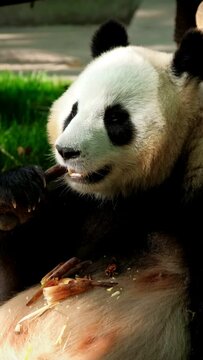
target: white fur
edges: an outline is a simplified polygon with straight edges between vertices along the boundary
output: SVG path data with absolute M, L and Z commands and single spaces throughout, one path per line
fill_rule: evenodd
M 16 334 L 14 330 L 19 320 L 43 305 L 43 300 L 33 305 L 31 309 L 25 306 L 26 300 L 32 296 L 36 289 L 29 290 L 20 294 L 0 308 L 0 360 L 18 360 L 22 359 L 37 360 L 102 360 L 116 360 L 120 359 L 133 360 L 186 360 L 190 346 L 190 341 L 187 329 L 190 314 L 187 308 L 188 302 L 186 293 L 187 279 L 187 270 L 182 262 L 182 254 L 176 245 L 160 238 L 160 247 L 158 253 L 154 253 L 147 259 L 143 267 L 136 267 L 126 268 L 124 272 L 115 279 L 119 284 L 109 291 L 101 287 L 70 298 L 58 304 L 41 316 L 32 320 L 27 320 L 23 323 L 20 334 Z M 94 275 L 95 279 L 104 279 L 104 266 L 97 262 L 95 266 L 99 269 Z

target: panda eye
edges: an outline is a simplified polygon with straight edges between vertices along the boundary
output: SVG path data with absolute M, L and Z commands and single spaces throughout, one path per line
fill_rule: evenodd
M 63 130 L 64 131 L 67 126 L 68 126 L 71 121 L 76 115 L 78 111 L 78 102 L 77 102 L 73 104 L 70 114 L 69 114 L 64 123 Z
M 110 124 L 114 125 L 113 124 L 117 125 L 118 124 L 122 125 L 124 123 L 129 119 L 129 113 L 119 104 L 115 104 L 117 105 L 110 106 L 106 108 L 104 116 L 104 121 L 110 125 Z

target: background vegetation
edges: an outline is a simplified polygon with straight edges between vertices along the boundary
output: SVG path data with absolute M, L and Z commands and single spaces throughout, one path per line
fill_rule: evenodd
M 47 141 L 46 128 L 48 112 L 50 107 L 54 100 L 59 97 L 70 84 L 64 81 L 55 81 L 42 74 L 37 74 L 24 76 L 6 72 L 0 73 L 0 171 L 5 170 L 19 165 L 36 164 L 40 165 L 45 169 L 52 165 L 50 154 L 50 149 Z

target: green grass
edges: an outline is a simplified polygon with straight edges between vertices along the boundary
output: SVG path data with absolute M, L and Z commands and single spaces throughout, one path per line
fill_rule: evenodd
M 0 169 L 4 171 L 17 165 L 37 164 L 41 166 L 45 169 L 51 165 L 50 150 L 47 140 L 46 127 L 49 109 L 54 100 L 58 98 L 64 91 L 70 83 L 63 81 L 57 81 L 47 77 L 43 74 L 19 75 L 8 72 L 0 73 Z

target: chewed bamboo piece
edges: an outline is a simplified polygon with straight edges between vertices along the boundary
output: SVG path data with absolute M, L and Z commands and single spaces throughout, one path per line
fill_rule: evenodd
M 80 261 L 78 258 L 74 257 L 72 257 L 72 258 L 65 262 L 58 265 L 52 270 L 42 278 L 41 283 L 42 286 L 45 286 L 50 280 L 58 278 L 56 279 L 58 279 L 62 278 L 69 270 L 75 267 Z
M 69 270 L 75 267 L 80 261 L 78 258 L 74 257 L 67 261 L 59 264 L 41 279 L 41 287 L 26 304 L 28 306 L 32 305 L 34 303 L 42 296 L 43 292 L 43 287 L 48 286 L 55 285 L 55 281 L 57 281 L 62 278 L 62 276 L 66 274 Z
M 48 303 L 53 303 L 71 296 L 85 292 L 94 287 L 111 287 L 117 284 L 116 282 L 108 281 L 97 281 L 90 279 L 86 277 L 82 278 L 79 277 L 75 279 L 67 277 L 73 274 L 86 267 L 92 263 L 91 261 L 86 261 L 80 262 L 79 258 L 73 257 L 67 261 L 58 265 L 41 279 L 41 287 L 32 297 L 27 303 L 26 305 L 29 306 L 36 302 L 43 294 Z
M 59 165 L 53 165 L 53 166 L 47 169 L 44 174 L 45 174 L 46 181 L 47 183 L 51 182 L 51 181 L 56 179 L 63 175 L 67 172 L 67 169 L 66 168 Z
M 108 288 L 118 284 L 117 282 L 107 281 L 97 281 L 86 278 L 78 278 L 74 279 L 70 278 L 65 278 L 58 281 L 58 284 L 52 286 L 48 286 L 43 288 L 43 293 L 44 297 L 49 305 L 55 304 L 57 302 L 67 298 L 71 296 L 80 294 L 85 292 L 95 287 L 106 287 Z
M 69 297 L 83 293 L 87 291 L 96 287 L 102 287 L 111 288 L 119 283 L 112 281 L 99 281 L 93 280 L 88 277 L 75 277 L 77 278 L 64 277 L 77 272 L 92 263 L 90 261 L 86 261 L 80 262 L 79 258 L 73 257 L 67 261 L 58 265 L 52 270 L 43 277 L 41 281 L 41 287 L 32 297 L 27 303 L 26 305 L 29 306 L 36 302 L 43 295 L 47 303 L 47 304 L 36 310 L 32 312 L 20 319 L 16 325 L 14 330 L 16 334 L 20 334 L 22 331 L 22 324 L 26 321 L 33 320 L 41 316 L 48 310 L 55 306 L 58 302 L 63 300 Z

